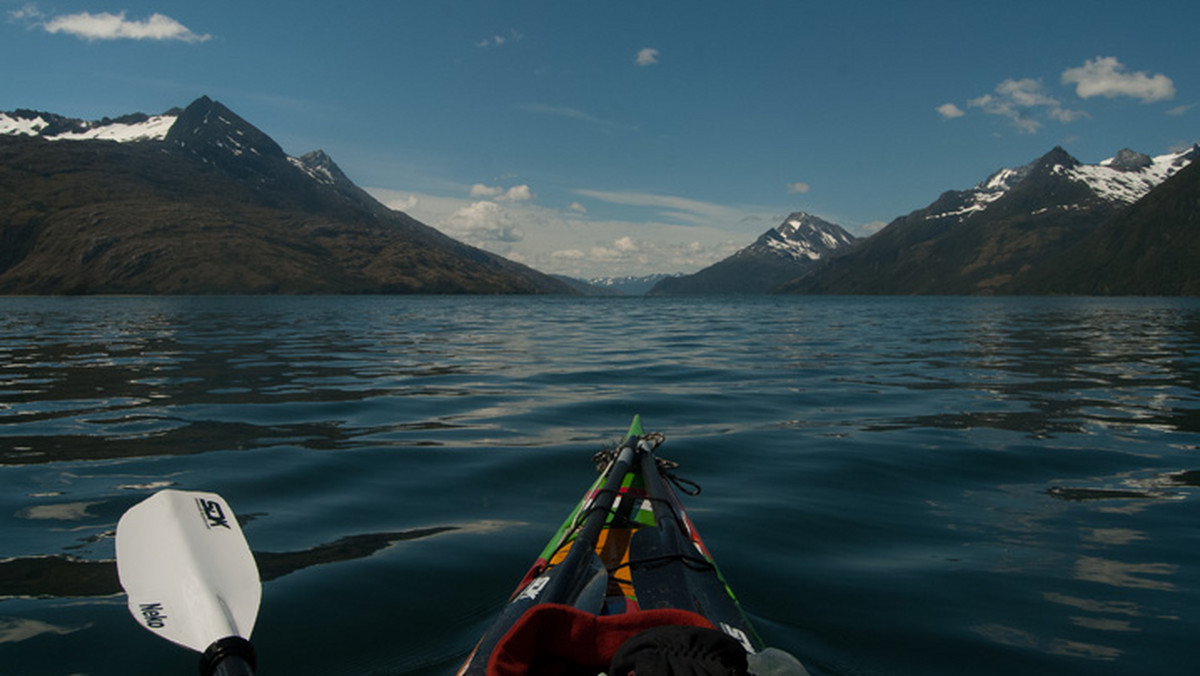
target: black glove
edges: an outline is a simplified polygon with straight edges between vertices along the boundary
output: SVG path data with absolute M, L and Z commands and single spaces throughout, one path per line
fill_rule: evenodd
M 636 635 L 624 643 L 615 654 L 608 672 L 610 676 L 737 676 L 747 676 L 747 653 L 740 643 L 723 632 L 714 629 L 680 626 L 664 626 L 650 629 Z

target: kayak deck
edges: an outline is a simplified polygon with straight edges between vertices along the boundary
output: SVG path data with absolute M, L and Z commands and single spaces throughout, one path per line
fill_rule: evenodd
M 458 673 L 484 675 L 490 654 L 530 610 L 563 605 L 587 615 L 636 622 L 662 611 L 683 611 L 671 616 L 696 625 L 706 624 L 736 639 L 750 654 L 762 648 L 761 641 L 745 616 L 672 486 L 687 483 L 671 474 L 676 464 L 657 458 L 654 451 L 663 440 L 662 434 L 645 435 L 636 416 L 627 437 L 616 449 L 603 451 L 595 457 L 602 472 L 557 530 L 514 591 L 502 612 Z

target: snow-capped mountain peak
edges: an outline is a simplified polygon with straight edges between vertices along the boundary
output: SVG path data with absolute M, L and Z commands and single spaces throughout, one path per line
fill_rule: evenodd
M 281 159 L 286 155 L 276 142 L 260 130 L 218 102 L 204 96 L 192 103 L 181 113 L 164 140 L 213 161 L 223 162 L 222 158 L 242 158 L 251 162 L 269 159 Z
M 27 136 L 58 142 L 107 141 L 123 143 L 159 142 L 183 151 L 214 167 L 219 166 L 243 176 L 253 174 L 268 180 L 278 176 L 278 165 L 285 163 L 317 182 L 333 188 L 347 199 L 365 204 L 373 210 L 382 207 L 358 188 L 326 153 L 318 150 L 298 157 L 289 157 L 273 139 L 217 101 L 203 95 L 183 109 L 176 108 L 160 115 L 133 114 L 114 119 L 105 118 L 99 121 L 87 121 L 40 111 L 23 109 L 0 113 L 0 136 Z
M 1115 156 L 1105 160 L 1096 165 L 1079 165 L 1070 172 L 1071 177 L 1088 185 L 1101 198 L 1107 201 L 1122 204 L 1133 204 L 1200 155 L 1200 148 L 1194 147 L 1187 150 L 1151 157 L 1125 148 Z
M 1189 149 L 1153 157 L 1124 148 L 1115 156 L 1093 165 L 1083 164 L 1060 147 L 1055 148 L 1044 156 L 1027 165 L 1013 169 L 1003 168 L 993 174 L 970 190 L 948 192 L 930 207 L 926 220 L 956 218 L 959 222 L 986 210 L 1026 181 L 1038 176 L 1054 176 L 1085 187 L 1092 198 L 1120 207 L 1136 202 L 1172 175 L 1200 156 L 1200 145 Z M 1075 208 L 1082 205 L 1062 204 L 1060 208 Z
M 299 158 L 289 157 L 289 161 L 295 166 L 303 171 L 315 180 L 328 185 L 335 185 L 348 180 L 342 171 L 328 154 L 321 150 L 317 150 L 305 154 Z
M 1106 166 L 1119 171 L 1138 171 L 1154 165 L 1154 161 L 1150 156 L 1125 148 L 1118 152 L 1118 154 L 1112 158 L 1107 159 L 1099 163 L 1102 166 Z
M 779 225 L 763 234 L 749 249 L 765 250 L 796 260 L 818 260 L 837 248 L 853 243 L 854 237 L 840 227 L 804 212 L 797 212 L 792 214 Z

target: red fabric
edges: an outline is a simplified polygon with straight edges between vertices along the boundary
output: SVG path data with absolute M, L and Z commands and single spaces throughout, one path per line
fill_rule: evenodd
M 672 609 L 647 610 L 612 616 L 597 616 L 566 605 L 552 604 L 539 604 L 525 613 L 497 644 L 489 658 L 487 676 L 571 676 L 594 675 L 607 669 L 617 649 L 629 639 L 647 629 L 660 626 L 693 626 L 714 628 L 713 624 L 701 615 L 687 611 Z

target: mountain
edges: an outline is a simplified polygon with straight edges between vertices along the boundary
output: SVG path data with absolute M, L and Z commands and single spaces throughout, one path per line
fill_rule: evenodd
M 658 282 L 662 279 L 680 275 L 672 275 L 659 273 L 642 276 L 598 277 L 585 280 L 562 275 L 552 275 L 570 285 L 580 294 L 588 296 L 643 296 Z
M 663 279 L 649 291 L 649 295 L 748 294 L 766 294 L 781 284 L 800 275 L 831 254 L 852 246 L 857 239 L 839 226 L 803 212 L 796 212 L 787 217 L 780 225 L 762 234 L 755 242 L 732 255 L 694 274 Z
M 273 139 L 219 103 L 203 96 L 185 108 L 156 116 L 134 115 L 92 123 L 27 109 L 0 114 L 0 294 L 110 293 L 179 294 L 273 293 L 572 293 L 570 287 L 543 274 L 452 239 L 402 213 L 388 209 L 355 185 L 325 153 L 318 151 L 297 158 L 288 156 Z
M 857 247 L 781 287 L 781 291 L 791 293 L 876 294 L 936 294 L 959 295 L 1055 292 L 1052 288 L 1034 286 L 1024 278 L 1043 266 L 1064 258 L 1102 223 L 1120 214 L 1200 156 L 1200 147 L 1153 158 L 1126 149 L 1098 165 L 1084 165 L 1058 146 L 1039 159 L 1018 169 L 1002 169 L 970 190 L 946 192 L 927 207 L 897 219 Z
M 585 296 L 612 296 L 623 295 L 617 291 L 596 286 L 585 280 L 564 275 L 558 274 L 552 274 L 551 276 L 566 284 L 572 288 L 577 294 Z
M 1191 163 L 1133 205 L 1102 224 L 1066 254 L 1025 276 L 1013 290 L 1018 293 L 1050 293 L 1084 295 L 1129 295 L 1200 296 L 1200 163 Z
M 153 116 L 137 113 L 114 119 L 106 118 L 99 121 L 88 121 L 64 117 L 56 114 L 25 109 L 19 109 L 10 113 L 0 112 L 0 136 L 7 135 L 35 136 L 52 140 L 108 140 L 122 142 L 145 140 L 162 140 L 182 110 L 174 109 L 161 115 Z
M 645 295 L 657 284 L 663 280 L 677 277 L 681 275 L 673 274 L 658 273 L 649 275 L 636 275 L 617 277 L 601 277 L 588 280 L 589 285 L 605 290 L 610 294 L 619 295 L 636 296 Z

